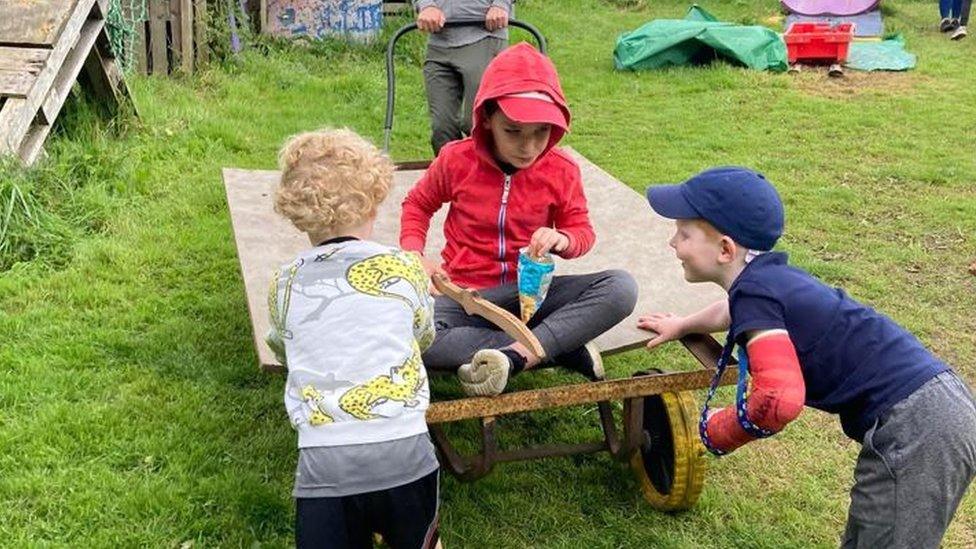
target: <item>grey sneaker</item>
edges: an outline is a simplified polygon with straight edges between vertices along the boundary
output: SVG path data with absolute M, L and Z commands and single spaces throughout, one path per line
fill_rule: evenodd
M 951 34 L 950 39 L 953 40 L 959 40 L 967 36 L 967 30 L 966 26 L 961 25 Z
M 939 31 L 945 33 L 954 30 L 958 23 L 954 23 L 952 19 L 948 18 L 942 18 L 939 25 Z
M 463 391 L 467 396 L 494 396 L 502 393 L 506 387 L 511 365 L 509 359 L 503 352 L 493 349 L 484 349 L 475 353 L 470 363 L 462 365 L 459 369 L 457 374 Z

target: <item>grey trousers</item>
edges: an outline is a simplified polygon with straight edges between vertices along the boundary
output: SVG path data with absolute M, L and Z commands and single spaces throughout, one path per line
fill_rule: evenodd
M 976 404 L 970 391 L 954 372 L 948 371 L 935 377 L 882 415 L 865 436 L 855 469 L 855 483 L 851 491 L 851 504 L 842 548 L 937 548 L 967 488 L 976 474 Z
M 442 146 L 448 142 L 459 139 L 470 133 L 472 121 L 472 106 L 484 71 L 491 60 L 507 46 L 507 41 L 489 36 L 472 44 L 458 47 L 443 47 L 428 45 L 425 63 L 423 68 L 431 126 L 431 144 L 436 157 Z
M 527 324 L 544 348 L 548 357 L 554 357 L 579 348 L 609 329 L 631 314 L 636 304 L 638 287 L 632 276 L 625 271 L 610 270 L 584 275 L 555 276 L 540 308 Z M 462 364 L 469 362 L 475 352 L 482 349 L 498 349 L 513 344 L 513 339 L 485 319 L 465 313 L 462 307 L 448 297 L 438 296 L 435 300 L 435 314 L 436 336 L 432 346 L 422 355 L 426 369 L 454 372 Z M 480 291 L 484 298 L 518 316 L 519 304 L 516 285 L 512 283 Z

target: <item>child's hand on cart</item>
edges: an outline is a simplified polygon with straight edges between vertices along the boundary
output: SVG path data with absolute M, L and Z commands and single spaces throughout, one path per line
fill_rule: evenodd
M 652 349 L 664 343 L 679 339 L 687 334 L 684 325 L 684 318 L 669 312 L 656 312 L 643 316 L 639 317 L 637 324 L 638 328 L 650 331 L 658 334 L 646 344 L 647 349 Z

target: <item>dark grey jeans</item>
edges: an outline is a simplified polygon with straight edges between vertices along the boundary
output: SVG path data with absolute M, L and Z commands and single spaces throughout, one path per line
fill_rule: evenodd
M 632 276 L 625 271 L 610 270 L 584 275 L 554 276 L 547 297 L 527 325 L 540 341 L 549 358 L 577 349 L 606 331 L 631 314 L 636 304 L 638 287 Z M 438 296 L 435 301 L 435 323 L 437 331 L 433 345 L 422 355 L 426 369 L 454 372 L 462 364 L 469 362 L 475 352 L 482 349 L 498 349 L 513 344 L 513 339 L 485 319 L 465 313 L 462 307 L 448 297 Z M 516 285 L 512 283 L 480 291 L 484 298 L 518 316 L 519 304 Z
M 883 414 L 865 436 L 855 469 L 855 484 L 851 491 L 851 505 L 842 548 L 937 548 L 966 490 L 976 474 L 976 404 L 970 391 L 954 372 L 949 371 L 938 375 Z
M 492 37 L 487 37 L 472 44 L 458 47 L 441 47 L 428 45 L 425 63 L 423 68 L 431 126 L 431 143 L 435 157 L 442 146 L 448 142 L 459 139 L 470 133 L 472 121 L 472 105 L 484 71 L 491 60 L 507 46 L 507 41 Z

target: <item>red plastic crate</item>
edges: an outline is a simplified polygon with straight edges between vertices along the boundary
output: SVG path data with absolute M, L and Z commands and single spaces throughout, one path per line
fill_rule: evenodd
M 799 61 L 833 63 L 844 63 L 847 59 L 850 44 L 854 34 L 854 23 L 841 23 L 832 27 L 830 23 L 802 22 L 792 23 L 783 37 L 787 47 L 789 64 Z

